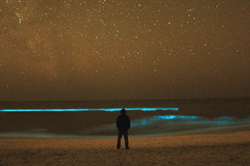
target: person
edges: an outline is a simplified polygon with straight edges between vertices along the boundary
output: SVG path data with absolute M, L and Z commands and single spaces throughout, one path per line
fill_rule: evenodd
M 118 132 L 117 149 L 120 149 L 121 144 L 120 144 L 122 136 L 123 134 L 125 141 L 125 145 L 126 149 L 129 149 L 128 135 L 128 131 L 130 127 L 130 120 L 129 116 L 126 115 L 126 110 L 123 108 L 121 111 L 121 115 L 118 116 L 116 122 L 116 126 L 119 131 Z

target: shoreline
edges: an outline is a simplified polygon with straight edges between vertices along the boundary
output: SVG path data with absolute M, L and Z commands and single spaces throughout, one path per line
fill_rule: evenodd
M 240 125 L 233 125 L 217 127 L 210 128 L 204 129 L 200 129 L 171 133 L 155 134 L 135 135 L 129 135 L 129 138 L 143 138 L 158 137 L 162 137 L 183 136 L 190 136 L 207 135 L 211 135 L 230 134 L 240 132 L 250 132 L 250 124 L 244 124 Z M 40 133 L 40 134 L 10 133 L 0 133 L 0 140 L 3 139 L 63 139 L 74 140 L 74 139 L 78 140 L 91 139 L 116 139 L 118 135 L 114 135 L 88 136 L 75 135 L 55 134 L 44 134 Z
M 0 119 L 3 125 L 0 126 L 0 137 L 37 137 L 60 138 L 76 138 L 80 139 L 87 138 L 101 138 L 99 137 L 108 138 L 114 138 L 117 134 L 117 130 L 114 122 L 119 113 L 115 112 L 93 112 L 88 112 L 25 112 L 21 113 L 14 112 L 1 114 Z M 137 137 L 159 136 L 204 134 L 226 132 L 232 130 L 236 131 L 239 130 L 250 130 L 250 115 L 244 118 L 224 117 L 206 117 L 177 115 L 177 111 L 175 115 L 168 111 L 149 112 L 133 111 L 129 113 L 131 121 L 131 128 L 129 131 L 130 136 Z
M 250 124 L 242 124 L 238 125 L 231 125 L 216 127 L 197 129 L 170 133 L 154 134 L 145 134 L 133 135 L 129 135 L 130 138 L 134 138 L 155 137 L 173 136 L 194 135 L 201 135 L 222 134 L 239 132 L 250 131 Z M 10 132 L 8 133 L 0 133 L 0 140 L 3 139 L 9 139 L 7 138 L 14 139 L 80 139 L 113 139 L 117 137 L 116 135 L 100 135 L 96 136 L 92 135 L 84 135 L 86 136 L 80 135 L 65 134 L 47 133 L 32 133 L 14 132 Z

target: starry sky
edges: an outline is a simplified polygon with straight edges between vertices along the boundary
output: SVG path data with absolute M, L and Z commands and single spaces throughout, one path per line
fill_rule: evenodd
M 150 99 L 179 99 L 202 98 L 227 98 L 250 97 L 250 16 L 250 0 L 244 0 L 125 0 L 52 0 L 1 0 L 0 7 L 0 101 L 35 100 L 117 100 Z

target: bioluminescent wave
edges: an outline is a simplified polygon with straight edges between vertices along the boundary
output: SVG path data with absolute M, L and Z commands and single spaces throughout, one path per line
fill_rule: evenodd
M 197 116 L 193 116 L 175 115 L 165 115 L 161 116 L 155 116 L 148 118 L 141 119 L 133 121 L 132 120 L 131 126 L 148 126 L 153 125 L 164 126 L 164 124 L 168 126 L 165 127 L 170 128 L 170 126 L 182 125 L 186 127 L 188 126 L 192 126 L 197 125 L 201 127 L 202 126 L 217 126 L 228 125 L 245 124 L 249 124 L 250 122 L 250 118 L 244 119 L 239 119 L 232 117 L 224 117 L 226 116 L 216 118 L 214 119 L 208 119 L 203 117 Z
M 239 125 L 250 125 L 250 117 L 243 118 L 229 117 L 225 116 L 214 118 L 210 118 L 199 116 L 172 115 L 161 115 L 159 116 L 153 116 L 145 118 L 142 118 L 131 120 L 131 127 L 129 131 L 130 136 L 149 136 L 166 135 L 189 134 L 193 134 L 210 130 L 219 129 L 229 127 L 236 127 Z M 39 124 L 39 127 L 29 126 L 22 131 L 14 132 L 12 131 L 0 133 L 0 137 L 25 137 L 64 138 L 104 138 L 113 137 L 113 138 L 117 136 L 117 129 L 115 123 L 99 124 L 99 125 L 81 129 L 77 127 L 72 126 L 70 133 L 63 133 L 57 132 L 57 130 L 53 130 L 55 126 L 54 127 L 49 125 L 45 122 L 44 125 Z M 58 128 L 58 131 L 62 128 L 70 124 L 61 124 L 60 128 Z M 84 122 L 80 125 L 84 125 Z
M 144 135 L 173 135 L 183 133 L 189 133 L 203 131 L 211 129 L 217 129 L 225 127 L 250 124 L 250 117 L 242 119 L 240 119 L 233 117 L 226 117 L 226 116 L 214 118 L 209 118 L 198 116 L 173 115 L 163 115 L 159 116 L 152 116 L 147 118 L 137 119 L 131 121 L 131 127 L 129 131 L 130 135 L 134 136 L 139 135 L 137 136 Z M 93 127 L 82 132 L 83 135 L 93 135 L 97 136 L 106 135 L 117 135 L 117 130 L 114 123 L 112 124 L 107 124 L 95 127 Z
M 79 109 L 6 109 L 0 110 L 0 111 L 5 112 L 47 112 L 57 112 L 74 111 L 105 111 L 110 112 L 119 111 L 123 108 L 83 108 Z M 124 108 L 128 111 L 136 111 L 134 110 L 143 111 L 159 111 L 157 110 L 166 111 L 177 111 L 180 109 L 178 108 Z
M 201 117 L 196 116 L 192 116 L 176 115 L 164 115 L 160 116 L 155 116 L 148 118 L 146 118 L 134 121 L 131 124 L 131 126 L 145 126 L 152 125 L 154 123 L 159 122 L 163 123 L 167 121 L 168 122 L 175 120 L 178 120 L 180 123 L 180 121 L 184 121 L 185 119 L 185 122 L 190 121 L 196 120 L 200 118 Z

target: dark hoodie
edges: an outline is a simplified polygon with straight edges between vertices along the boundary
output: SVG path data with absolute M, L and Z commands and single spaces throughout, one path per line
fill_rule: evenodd
M 130 127 L 130 120 L 129 116 L 126 115 L 126 110 L 124 109 L 121 110 L 121 115 L 118 116 L 116 122 L 116 127 L 117 127 L 119 131 L 127 131 Z

